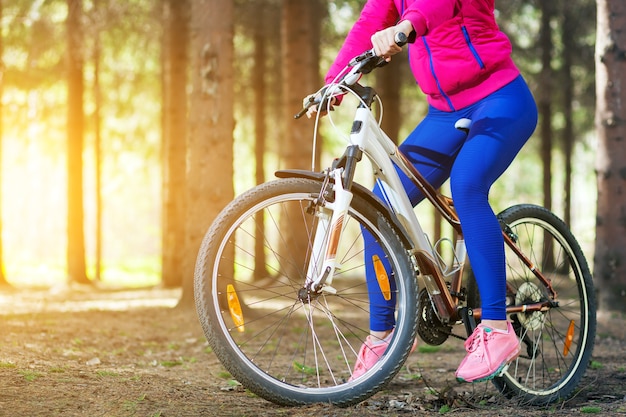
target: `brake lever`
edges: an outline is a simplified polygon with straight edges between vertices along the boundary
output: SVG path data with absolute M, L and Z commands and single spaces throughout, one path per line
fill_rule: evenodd
M 373 48 L 350 60 L 349 66 L 353 67 L 360 65 L 357 71 L 353 71 L 347 77 L 351 78 L 346 82 L 344 81 L 345 85 L 351 85 L 358 81 L 359 74 L 366 74 L 370 72 L 375 68 L 385 65 L 387 63 L 381 56 L 373 65 L 366 61 L 376 57 L 377 57 Z M 311 105 L 315 102 L 315 95 L 311 95 L 308 101 L 298 113 L 294 115 L 294 119 L 299 119 L 305 114 L 306 114 Z M 394 41 L 399 47 L 403 47 L 408 41 L 407 36 L 401 32 L 397 32 L 394 37 Z
M 315 94 L 314 96 L 313 94 L 309 96 L 308 101 L 298 113 L 294 115 L 294 119 L 298 119 L 302 117 L 302 116 L 306 114 L 309 108 L 315 101 Z

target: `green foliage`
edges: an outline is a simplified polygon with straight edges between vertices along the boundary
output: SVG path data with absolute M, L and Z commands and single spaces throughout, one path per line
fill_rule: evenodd
M 184 361 L 181 359 L 177 360 L 169 360 L 161 361 L 160 364 L 161 366 L 166 367 L 173 367 L 180 366 L 184 364 Z
M 31 382 L 35 381 L 38 378 L 42 376 L 42 374 L 41 373 L 30 370 L 20 370 L 19 373 L 23 376 L 26 381 Z
M 308 366 L 305 365 L 295 361 L 293 363 L 293 368 L 298 372 L 304 373 L 304 374 L 313 376 L 319 374 L 319 372 L 316 368 Z
M 95 373 L 99 376 L 104 378 L 105 377 L 115 377 L 119 376 L 119 374 L 113 371 L 101 370 L 99 370 Z
M 419 353 L 436 353 L 440 351 L 441 350 L 441 346 L 435 346 L 420 344 L 417 349 Z
M 561 74 L 564 65 L 563 56 L 564 51 L 563 38 L 567 37 L 571 40 L 574 50 L 571 55 L 573 59 L 572 72 L 575 90 L 574 109 L 576 139 L 580 140 L 593 127 L 595 100 L 595 63 L 594 59 L 595 39 L 595 2 L 591 0 L 573 0 L 568 2 L 554 3 L 557 9 L 551 23 L 554 52 L 551 66 L 556 74 Z M 496 3 L 498 10 L 497 17 L 500 27 L 510 38 L 513 44 L 513 57 L 535 94 L 539 94 L 539 79 L 541 68 L 540 60 L 541 50 L 537 41 L 540 28 L 541 4 L 527 0 L 515 0 Z M 562 113 L 562 97 L 564 76 L 556 76 L 553 80 L 553 96 L 551 101 L 557 125 L 553 126 L 557 138 L 564 125 L 558 121 Z M 572 21 L 565 27 L 565 16 Z
M 598 406 L 584 406 L 580 408 L 581 413 L 590 414 L 597 414 L 602 412 L 602 408 Z
M 130 413 L 134 414 L 136 411 L 139 404 L 145 400 L 147 394 L 143 394 L 138 397 L 134 399 L 128 400 L 124 400 L 123 403 L 123 408 Z
M 91 260 L 95 242 L 93 225 L 95 192 L 93 139 L 95 134 L 92 114 L 95 106 L 94 79 L 94 48 L 97 35 L 101 44 L 99 77 L 101 90 L 102 184 L 105 268 L 151 255 L 151 283 L 157 282 L 160 269 L 158 257 L 160 247 L 159 228 L 161 178 L 160 174 L 161 30 L 157 3 L 144 0 L 108 0 L 103 8 L 95 10 L 92 2 L 84 1 L 85 35 L 83 42 L 86 127 L 84 155 L 87 257 Z M 4 79 L 3 151 L 13 157 L 2 166 L 2 178 L 13 178 L 3 193 L 3 225 L 7 278 L 22 276 L 27 280 L 44 279 L 52 285 L 64 278 L 65 201 L 66 105 L 65 57 L 67 2 L 60 0 L 26 2 L 10 0 L 3 2 Z M 44 271 L 58 266 L 58 273 L 50 275 Z M 26 265 L 30 271 L 21 273 Z
M 3 59 L 6 67 L 5 76 L 3 80 L 5 87 L 13 87 L 24 90 L 49 87 L 63 77 L 63 64 L 65 39 L 64 22 L 66 15 L 65 2 L 57 1 L 39 1 L 27 2 L 16 0 L 3 1 L 3 12 L 2 31 L 4 47 L 4 54 Z
M 217 376 L 220 378 L 224 379 L 228 379 L 227 380 L 232 378 L 232 376 L 229 372 L 225 371 L 220 371 Z
M 94 274 L 95 218 L 95 120 L 96 92 L 94 86 L 97 55 L 101 100 L 102 175 L 104 276 L 121 285 L 155 285 L 160 275 L 162 171 L 161 163 L 162 37 L 161 3 L 147 0 L 105 0 L 96 9 L 94 1 L 84 0 L 83 43 L 86 127 L 84 159 L 87 257 L 90 276 Z M 3 153 L 8 156 L 2 166 L 3 189 L 2 218 L 7 277 L 27 280 L 40 279 L 51 285 L 65 279 L 66 192 L 66 88 L 65 69 L 67 4 L 65 0 L 7 0 L 2 3 L 3 71 Z M 257 45 L 252 27 L 263 11 L 265 49 L 265 115 L 268 128 L 264 159 L 268 179 L 280 165 L 281 140 L 289 140 L 289 133 L 281 130 L 282 121 L 280 31 L 280 1 L 272 0 L 241 1 L 236 1 L 235 66 L 235 189 L 237 193 L 254 185 L 255 152 L 254 87 L 252 77 L 259 68 L 252 58 Z M 593 129 L 595 98 L 594 78 L 595 2 L 591 0 L 560 1 L 552 22 L 554 53 L 552 58 L 554 99 L 555 165 L 561 161 L 559 151 L 564 123 L 562 96 L 564 35 L 573 41 L 574 129 L 576 141 L 575 187 L 583 196 L 595 193 L 592 161 L 594 148 L 586 133 Z M 540 52 L 537 39 L 541 9 L 535 0 L 512 0 L 496 3 L 499 26 L 512 38 L 514 58 L 534 91 L 539 88 Z M 492 189 L 492 202 L 497 211 L 517 201 L 541 203 L 541 182 L 540 137 L 533 138 L 511 167 Z M 319 85 L 365 0 L 328 0 L 322 23 L 319 70 Z M 406 136 L 426 112 L 425 100 L 405 66 L 401 96 L 402 123 L 400 137 Z M 324 167 L 345 144 L 324 129 Z M 557 200 L 561 199 L 563 175 L 556 171 L 552 180 Z M 563 33 L 565 10 L 572 20 L 571 31 Z M 578 216 L 593 219 L 594 213 L 585 212 Z M 586 224 L 579 228 L 585 231 L 594 229 Z M 344 131 L 351 129 L 347 121 Z

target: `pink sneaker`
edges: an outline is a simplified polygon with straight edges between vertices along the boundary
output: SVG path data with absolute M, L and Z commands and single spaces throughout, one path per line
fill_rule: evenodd
M 392 337 L 393 331 L 384 339 L 374 339 L 370 334 L 366 339 L 359 351 L 355 367 L 349 381 L 353 381 L 361 376 L 375 365 L 382 356 L 386 350 Z M 414 352 L 417 346 L 417 338 L 416 338 L 411 349 L 411 353 Z
M 520 353 L 520 343 L 510 322 L 507 323 L 508 333 L 493 329 L 482 325 L 478 325 L 472 334 L 465 342 L 465 347 L 467 354 L 459 366 L 456 372 L 456 377 L 459 382 L 479 382 L 491 379 L 505 371 L 509 363 L 517 357 Z

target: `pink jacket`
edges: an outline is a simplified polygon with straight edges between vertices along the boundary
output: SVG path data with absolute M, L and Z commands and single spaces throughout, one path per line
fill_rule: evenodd
M 326 77 L 326 83 L 331 82 L 351 58 L 372 47 L 370 39 L 372 34 L 405 19 L 411 22 L 418 37 L 408 48 L 410 66 L 416 80 L 423 92 L 427 95 L 429 103 L 436 108 L 445 111 L 458 110 L 474 103 L 512 81 L 520 74 L 511 57 L 511 45 L 506 35 L 498 29 L 494 16 L 494 0 L 367 0 L 359 18 L 349 33 Z

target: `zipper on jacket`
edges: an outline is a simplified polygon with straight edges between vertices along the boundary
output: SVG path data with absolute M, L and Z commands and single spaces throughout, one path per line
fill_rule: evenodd
M 429 62 L 432 76 L 435 82 L 440 93 L 445 99 L 450 108 L 451 111 L 456 111 L 449 97 L 444 91 L 441 86 L 435 71 L 431 51 L 424 35 L 421 38 L 426 49 L 429 58 Z
M 475 58 L 479 65 L 481 69 L 485 69 L 485 66 L 483 62 L 478 53 L 474 47 L 471 41 L 469 34 L 465 25 L 464 24 L 461 28 L 465 39 L 468 46 L 471 52 Z

